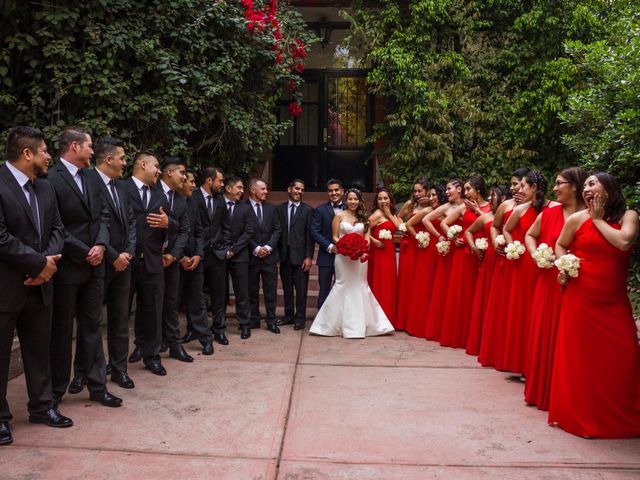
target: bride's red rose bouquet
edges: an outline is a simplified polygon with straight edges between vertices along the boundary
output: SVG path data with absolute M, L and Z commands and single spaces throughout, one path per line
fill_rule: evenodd
M 340 238 L 336 244 L 337 253 L 348 257 L 353 261 L 360 259 L 361 263 L 367 261 L 368 257 L 369 244 L 364 238 L 364 237 L 356 233 L 349 233 Z

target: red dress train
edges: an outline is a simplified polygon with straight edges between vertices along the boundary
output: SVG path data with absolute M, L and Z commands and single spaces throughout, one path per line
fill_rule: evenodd
M 490 229 L 493 221 L 489 221 L 483 226 L 483 230 L 480 235 L 486 238 L 489 245 L 480 264 L 471 311 L 469 331 L 466 346 L 466 353 L 470 355 L 477 356 L 480 351 L 482 328 L 482 322 L 486 305 L 490 291 L 496 259 L 496 253 L 490 238 Z
M 589 217 L 576 231 L 575 239 L 570 249 L 581 261 L 578 277 L 570 280 L 565 290 L 561 307 L 553 369 L 549 410 L 549 423 L 556 423 L 565 430 L 576 435 L 603 438 L 628 438 L 640 436 L 640 348 L 626 287 L 627 272 L 631 251 L 623 252 L 612 245 L 601 235 Z M 616 223 L 613 228 L 621 228 Z
M 504 357 L 501 369 L 517 373 L 524 373 L 527 354 L 528 335 L 530 327 L 531 305 L 534 287 L 539 269 L 526 249 L 524 253 L 518 260 L 507 260 L 514 265 L 511 286 L 509 293 L 509 304 L 506 315 L 506 326 L 504 352 Z M 520 241 L 524 246 L 524 237 L 529 228 L 536 220 L 538 213 L 533 207 L 529 207 L 521 217 L 518 223 L 511 232 L 514 241 Z
M 396 330 L 405 330 L 408 316 L 408 310 L 409 306 L 413 300 L 411 296 L 412 292 L 414 278 L 417 272 L 414 267 L 415 259 L 418 249 L 417 241 L 410 234 L 405 234 L 402 239 L 400 245 L 400 251 L 398 264 L 397 297 L 397 301 L 395 319 L 392 324 Z
M 407 319 L 405 329 L 408 334 L 418 337 L 424 337 L 424 328 L 426 320 L 428 303 L 431 296 L 437 251 L 435 246 L 437 242 L 431 235 L 429 245 L 425 248 L 418 248 L 414 261 L 415 277 L 412 288 L 411 300 L 408 306 Z M 415 226 L 416 232 L 427 231 L 423 223 L 421 222 Z
M 380 231 L 384 229 L 389 230 L 392 235 L 396 231 L 396 227 L 389 219 L 372 228 L 371 235 L 375 238 L 381 241 L 385 246 L 381 249 L 371 244 L 369 257 L 367 274 L 370 287 L 374 295 L 391 323 L 395 325 L 397 283 L 396 258 L 395 247 L 393 239 L 380 240 L 379 235 Z
M 548 410 L 552 371 L 558 321 L 562 299 L 563 290 L 557 281 L 558 270 L 554 267 L 547 269 L 539 269 L 538 275 L 531 305 L 531 320 L 527 352 L 526 371 L 525 369 L 526 380 L 524 394 L 526 403 L 537 406 L 539 410 Z M 553 249 L 565 222 L 562 204 L 542 211 L 540 236 L 537 244 L 545 243 Z

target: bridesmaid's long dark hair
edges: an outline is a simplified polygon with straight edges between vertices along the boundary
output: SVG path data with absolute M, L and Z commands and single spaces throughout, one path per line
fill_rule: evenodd
M 578 205 L 583 205 L 584 201 L 582 195 L 583 190 L 585 181 L 588 177 L 588 173 L 580 167 L 570 167 L 565 169 L 558 174 L 564 178 L 568 181 L 570 185 L 575 186 L 576 189 L 575 194 L 576 200 Z
M 396 214 L 396 210 L 394 198 L 390 190 L 385 187 L 379 187 L 376 189 L 371 212 L 373 213 L 380 208 L 378 204 L 378 195 L 382 192 L 386 192 L 389 197 L 390 201 L 390 210 L 392 214 Z
M 536 171 L 531 171 L 524 176 L 524 180 L 531 186 L 536 185 L 537 187 L 535 199 L 532 201 L 532 205 L 538 214 L 542 209 L 545 204 L 546 200 L 547 180 L 540 172 Z
M 604 219 L 610 223 L 616 223 L 620 221 L 626 210 L 626 203 L 624 195 L 616 179 L 610 174 L 606 172 L 597 172 L 593 174 L 605 189 L 607 197 L 604 203 Z
M 346 192 L 345 197 L 345 201 L 349 194 L 353 193 L 358 197 L 359 203 L 355 213 L 356 218 L 358 223 L 364 223 L 364 232 L 367 233 L 369 226 L 369 222 L 362 193 L 358 189 L 354 188 L 349 188 Z

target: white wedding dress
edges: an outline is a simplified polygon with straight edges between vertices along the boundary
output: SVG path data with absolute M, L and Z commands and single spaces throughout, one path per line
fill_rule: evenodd
M 367 264 L 358 260 L 354 261 L 343 255 L 337 254 L 335 258 L 335 282 L 327 298 L 317 315 L 310 329 L 311 334 L 326 336 L 342 336 L 346 338 L 363 338 L 367 336 L 383 335 L 393 331 L 394 329 L 369 287 L 367 279 Z M 341 221 L 339 229 L 340 237 L 349 233 L 357 233 L 363 236 L 364 226 L 361 222 L 351 226 L 350 222 Z

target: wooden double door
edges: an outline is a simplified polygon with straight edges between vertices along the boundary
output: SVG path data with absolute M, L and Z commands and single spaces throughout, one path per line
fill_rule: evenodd
M 324 191 L 328 180 L 334 178 L 340 179 L 346 187 L 356 187 L 364 191 L 371 191 L 373 180 L 373 166 L 370 160 L 371 146 L 366 140 L 371 133 L 373 101 L 366 88 L 366 70 L 307 70 L 304 75 L 302 113 L 293 119 L 293 125 L 280 139 L 273 152 L 272 190 L 285 190 L 292 178 L 304 179 L 306 191 Z M 290 96 L 285 93 L 280 105 L 281 120 L 287 118 Z

